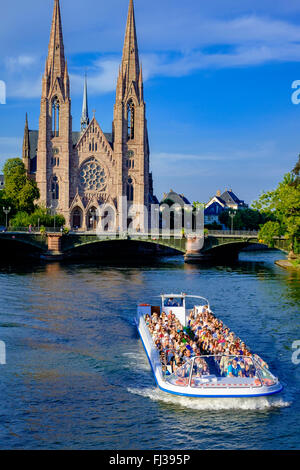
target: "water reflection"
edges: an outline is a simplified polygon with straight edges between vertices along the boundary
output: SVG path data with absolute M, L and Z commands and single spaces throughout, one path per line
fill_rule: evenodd
M 269 252 L 267 256 L 262 253 L 244 253 L 239 261 L 230 265 L 185 265 L 181 256 L 150 261 L 145 265 L 136 261 L 126 265 L 70 262 L 2 265 L 0 269 L 0 338 L 6 342 L 8 363 L 1 371 L 0 393 L 7 398 L 0 406 L 0 414 L 3 425 L 0 431 L 0 448 L 142 448 L 166 449 L 183 448 L 291 448 L 299 445 L 299 439 L 295 431 L 300 407 L 295 397 L 299 382 L 299 369 L 291 363 L 291 342 L 300 337 L 298 304 L 300 295 L 298 277 L 273 265 L 278 253 Z M 274 402 L 259 400 L 229 401 L 180 399 L 158 391 L 133 322 L 137 301 L 157 302 L 157 295 L 170 289 L 208 296 L 215 313 L 270 364 L 271 370 L 288 385 L 286 391 Z

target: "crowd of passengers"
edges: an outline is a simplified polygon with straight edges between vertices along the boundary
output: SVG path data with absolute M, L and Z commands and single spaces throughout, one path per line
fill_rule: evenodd
M 144 317 L 156 346 L 159 351 L 164 372 L 168 375 L 174 373 L 180 377 L 189 377 L 193 357 L 196 357 L 193 366 L 193 376 L 204 377 L 211 374 L 206 360 L 200 356 L 207 355 L 214 356 L 214 365 L 221 376 L 255 378 L 254 358 L 264 367 L 269 367 L 258 355 L 253 355 L 247 346 L 209 310 L 208 306 L 204 306 L 200 312 L 192 310 L 189 315 L 187 327 L 183 327 L 180 322 L 171 310 L 167 315 L 164 311 L 160 314 L 155 312 Z

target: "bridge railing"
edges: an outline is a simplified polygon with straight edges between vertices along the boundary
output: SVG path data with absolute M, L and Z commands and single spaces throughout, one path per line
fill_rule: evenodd
M 257 237 L 258 235 L 258 231 L 252 230 L 254 231 L 239 230 L 241 231 L 233 230 L 234 231 L 228 230 L 209 230 L 208 233 L 208 235 L 219 236 L 250 236 Z
M 32 227 L 30 230 L 29 227 L 10 227 L 4 228 L 6 227 L 0 227 L 0 232 L 5 233 L 33 233 L 37 234 L 41 233 L 40 227 Z M 61 231 L 60 227 L 55 227 L 57 228 L 51 227 L 45 227 L 44 231 L 51 233 L 56 233 Z
M 211 236 L 227 236 L 240 237 L 244 236 L 251 237 L 258 237 L 258 231 L 236 230 L 208 230 L 207 234 Z M 173 238 L 175 234 L 171 230 L 169 234 L 163 231 L 156 234 L 147 233 L 139 232 L 141 233 L 120 232 L 117 234 L 117 238 L 124 238 L 128 237 L 137 238 Z M 40 227 L 32 227 L 30 230 L 29 227 L 6 227 L 0 227 L 0 232 L 30 233 L 40 233 Z M 71 230 L 69 234 L 76 234 L 81 235 L 86 234 L 95 235 L 106 238 L 110 236 L 110 232 L 104 233 L 106 232 L 100 233 L 94 229 L 82 231 L 80 230 Z M 42 230 L 51 233 L 60 232 L 62 227 L 46 227 Z M 177 239 L 180 234 L 177 233 Z M 184 238 L 184 235 L 181 236 Z

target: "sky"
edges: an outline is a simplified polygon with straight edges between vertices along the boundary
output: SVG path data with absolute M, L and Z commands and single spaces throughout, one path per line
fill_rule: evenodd
M 287 172 L 293 168 L 300 152 L 300 105 L 292 102 L 293 82 L 300 79 L 300 0 L 184 0 L 134 0 L 139 50 L 144 76 L 144 88 L 150 147 L 150 164 L 153 175 L 155 193 L 159 199 L 171 189 L 183 194 L 191 201 L 207 202 L 219 190 L 232 189 L 239 198 L 250 204 L 264 191 L 273 189 Z M 25 117 L 27 111 L 30 129 L 38 129 L 42 74 L 47 53 L 54 0 L 14 0 L 14 2 L 1 2 L 0 31 L 0 102 L 2 84 L 6 84 L 6 104 L 0 104 L 0 169 L 7 158 L 21 156 Z M 73 131 L 79 130 L 82 101 L 84 72 L 88 75 L 89 110 L 95 109 L 96 118 L 104 132 L 111 132 L 117 73 L 121 58 L 129 0 L 60 0 L 65 50 L 70 74 L 73 124 Z

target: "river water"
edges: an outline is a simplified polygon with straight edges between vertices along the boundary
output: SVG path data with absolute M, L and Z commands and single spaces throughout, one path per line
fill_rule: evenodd
M 199 266 L 185 265 L 179 256 L 140 266 L 138 262 L 125 266 L 102 266 L 98 264 L 43 263 L 34 265 L 6 265 L 0 267 L 0 339 L 6 344 L 7 364 L 0 366 L 0 449 L 8 449 L 209 449 L 300 449 L 299 425 L 300 411 L 299 391 L 300 381 L 300 366 L 292 363 L 292 342 L 300 339 L 299 310 L 300 278 L 298 273 L 285 271 L 274 265 L 274 260 L 282 258 L 280 252 L 246 252 L 240 255 L 240 261 L 230 266 Z M 157 295 L 168 291 L 180 291 L 206 296 L 210 301 L 213 311 L 255 351 L 268 362 L 272 371 L 285 386 L 285 391 L 272 398 L 219 399 L 201 399 L 177 397 L 158 391 L 134 324 L 136 305 L 138 301 L 158 303 Z

